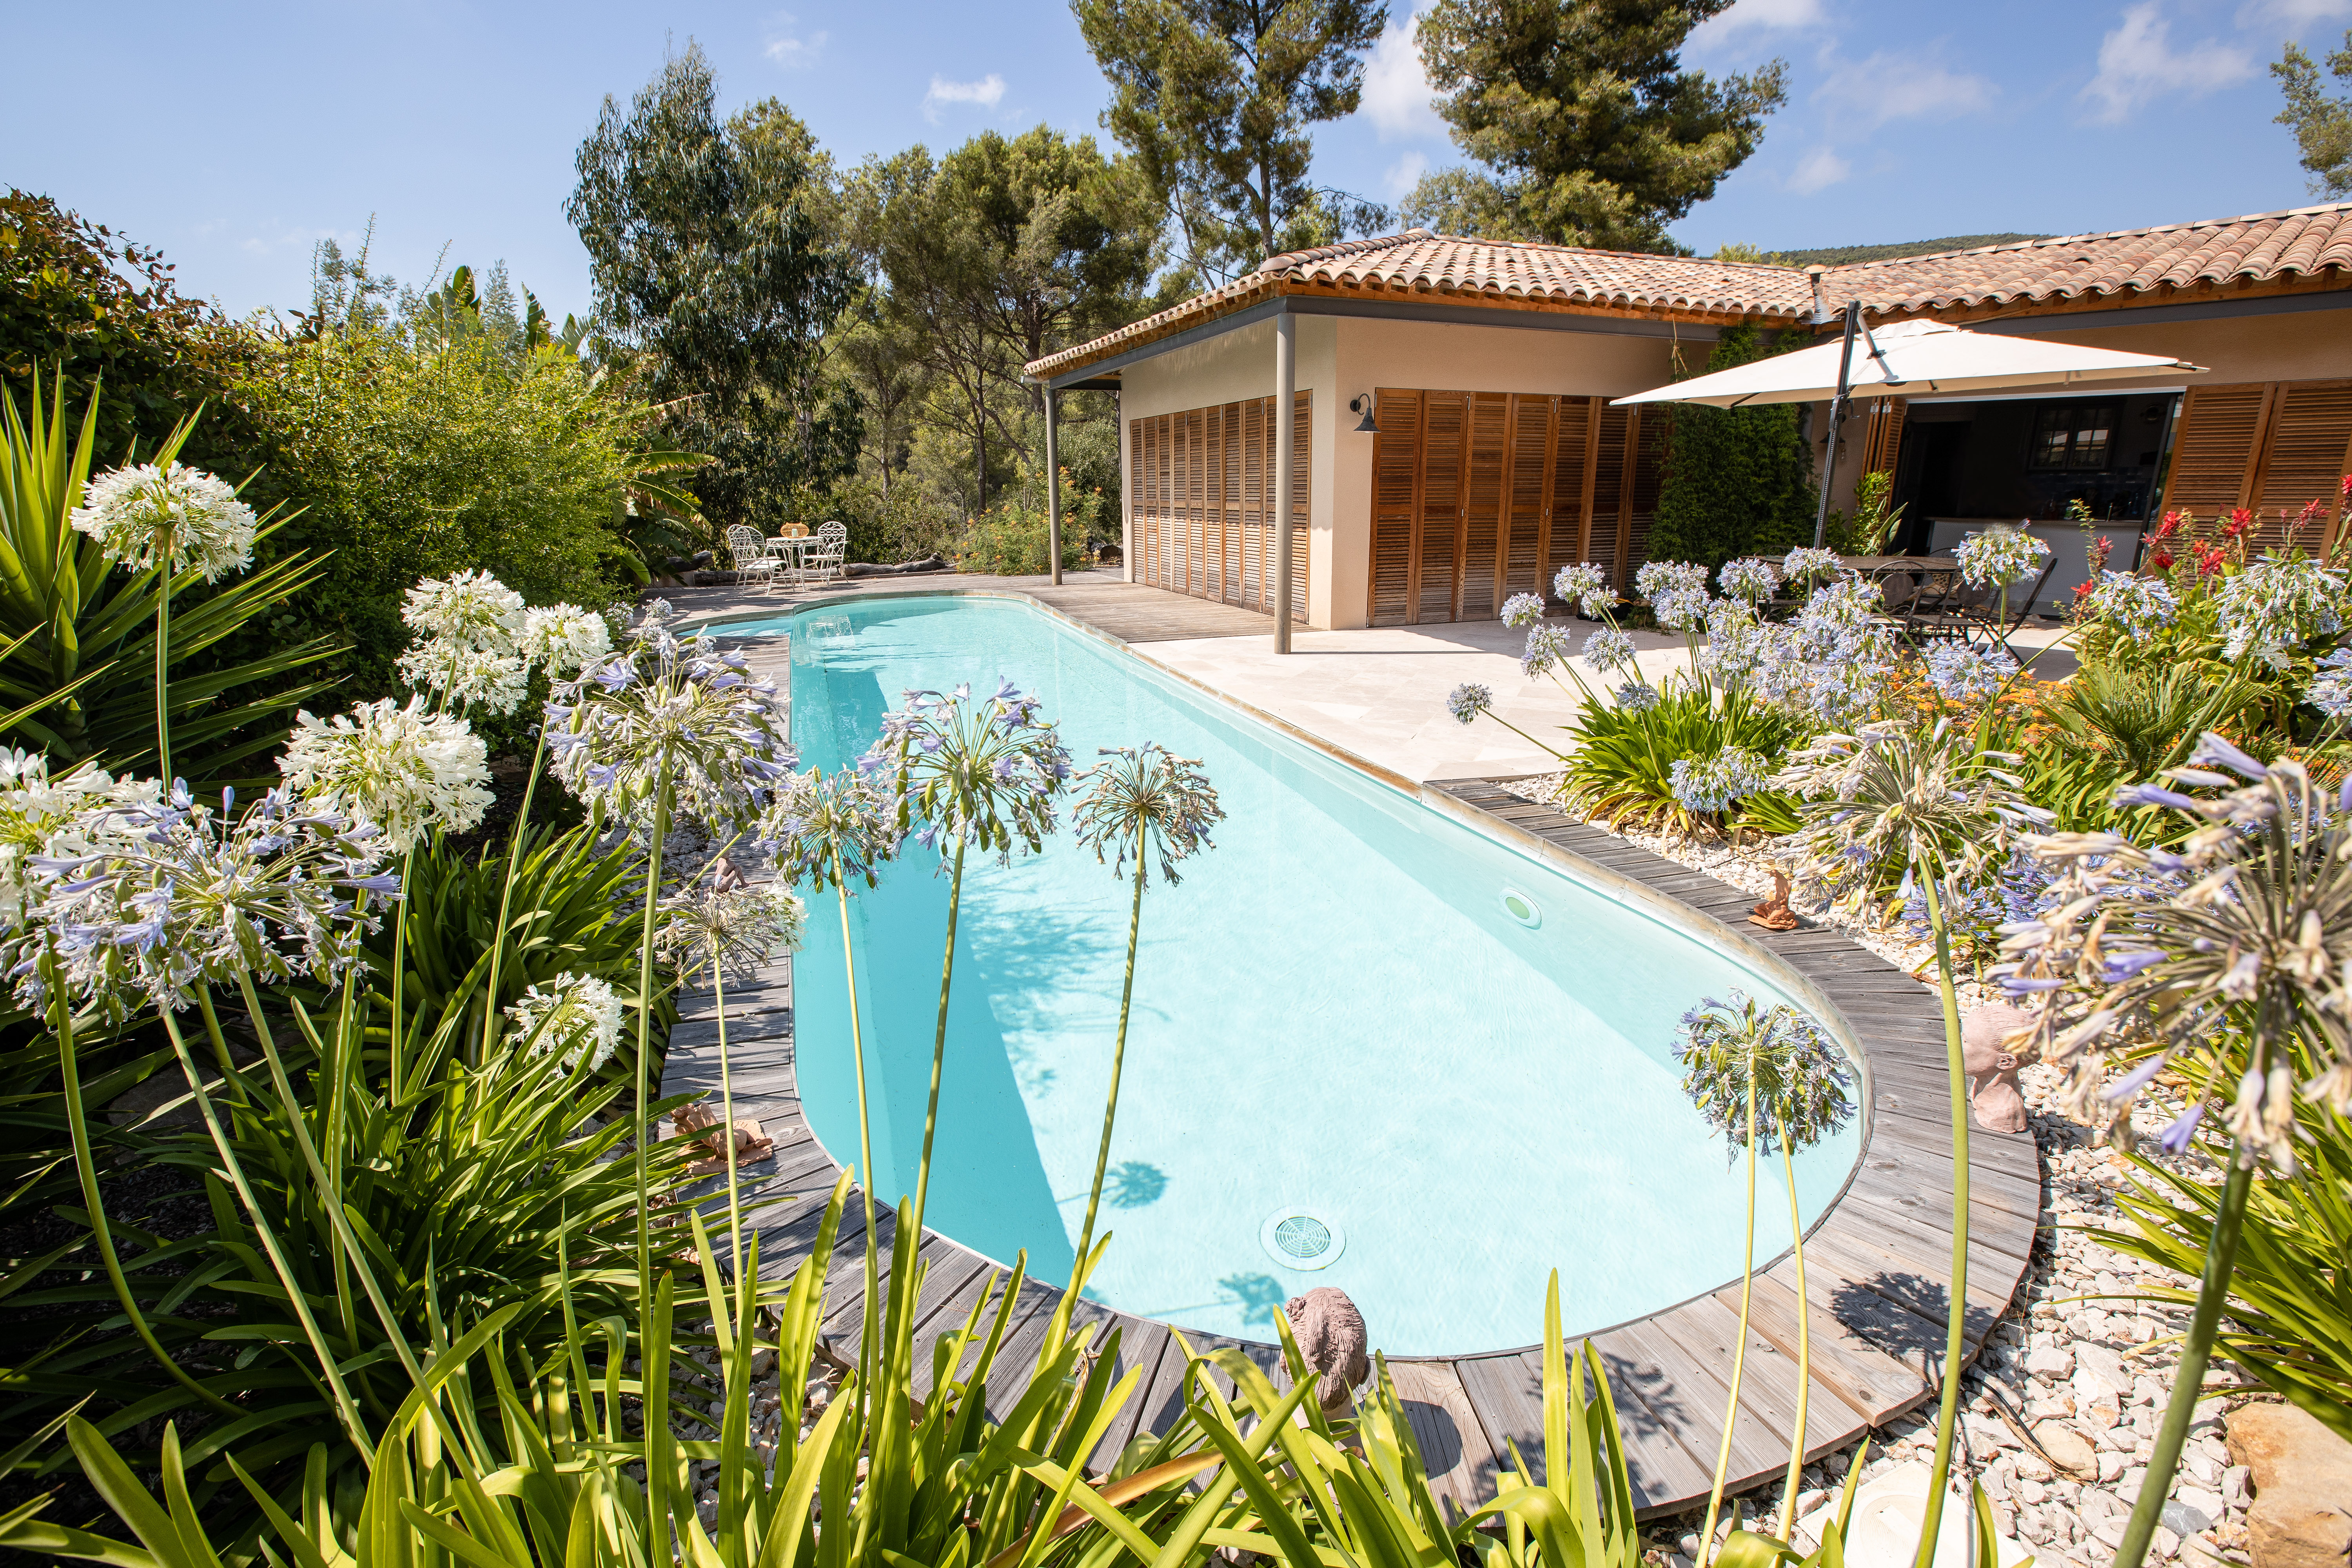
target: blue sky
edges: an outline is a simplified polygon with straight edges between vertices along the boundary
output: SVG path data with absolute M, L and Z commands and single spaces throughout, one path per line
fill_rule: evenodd
M 585 258 L 562 213 L 575 149 L 607 92 L 627 96 L 690 37 L 712 57 L 728 107 L 772 94 L 785 100 L 845 163 L 921 141 L 939 150 L 992 124 L 1011 132 L 1040 122 L 1095 135 L 1108 91 L 1063 4 L 729 5 L 475 5 L 424 0 L 397 8 L 253 4 L 205 10 L 131 0 L 100 7 L 39 5 L 11 24 L 22 58 L 51 68 L 17 72 L 0 174 L 165 249 L 186 289 L 236 311 L 305 302 L 310 247 L 324 234 L 352 241 L 374 216 L 377 261 L 404 281 L 423 281 L 440 255 L 481 268 L 500 258 L 560 315 L 589 304 Z M 1755 156 L 1675 231 L 1702 253 L 1730 240 L 1789 248 L 2004 230 L 2080 232 L 2269 210 L 2310 201 L 2266 67 L 2290 37 L 2322 53 L 2352 25 L 2352 0 L 1742 0 L 1695 35 L 1685 62 L 1717 71 L 1787 58 L 1792 91 Z M 1404 0 L 1391 0 L 1391 30 L 1370 62 L 1364 110 L 1317 135 L 1318 180 L 1385 199 L 1454 157 L 1421 78 Z

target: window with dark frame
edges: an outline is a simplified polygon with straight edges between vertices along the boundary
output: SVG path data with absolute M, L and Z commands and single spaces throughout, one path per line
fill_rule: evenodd
M 2120 405 L 2113 403 L 2050 405 L 2038 411 L 2029 454 L 2029 468 L 2044 471 L 2102 470 L 2109 466 Z

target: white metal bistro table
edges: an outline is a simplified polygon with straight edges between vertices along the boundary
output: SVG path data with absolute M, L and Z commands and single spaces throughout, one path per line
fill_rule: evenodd
M 807 554 L 823 542 L 814 534 L 803 536 L 782 536 L 769 538 L 765 542 L 765 552 L 771 556 L 785 562 L 795 586 L 801 583 L 807 568 Z

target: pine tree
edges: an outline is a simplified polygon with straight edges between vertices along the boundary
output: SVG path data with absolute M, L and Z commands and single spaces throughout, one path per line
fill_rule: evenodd
M 1674 251 L 1665 225 L 1683 216 L 1756 150 L 1767 114 L 1786 100 L 1786 62 L 1715 79 L 1680 66 L 1679 52 L 1694 26 L 1727 8 L 1733 0 L 1440 0 L 1419 22 L 1423 65 L 1457 145 L 1491 172 L 1442 171 L 1427 177 L 1405 205 L 1407 216 L 1487 237 L 1645 251 Z
M 2286 108 L 2274 119 L 2294 130 L 2302 155 L 2302 166 L 2312 174 L 2309 194 L 2332 199 L 2352 196 L 2352 94 L 2330 98 L 2322 89 L 2318 68 L 2309 55 L 2291 41 L 2270 70 L 2280 80 Z M 2352 86 L 2352 30 L 2347 30 L 2344 47 L 2327 56 L 2328 71 L 2338 80 Z
M 1675 405 L 1671 441 L 1649 548 L 1652 559 L 1700 562 L 1712 571 L 1734 556 L 1778 553 L 1812 539 L 1813 498 L 1811 458 L 1800 432 L 1794 404 L 1721 410 L 1702 405 Z M 1806 344 L 1794 332 L 1769 344 L 1751 323 L 1724 331 L 1704 366 L 1710 374 Z

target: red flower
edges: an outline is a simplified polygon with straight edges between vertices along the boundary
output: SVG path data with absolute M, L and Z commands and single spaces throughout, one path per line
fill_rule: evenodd
M 2196 554 L 2198 569 L 2200 576 L 2210 576 L 2221 571 L 2227 559 L 2225 552 L 2219 546 L 2201 542 L 2192 542 L 2192 549 Z
M 2352 500 L 2352 473 L 2347 473 L 2341 478 L 2340 484 L 2341 492 L 2347 500 Z
M 2086 596 L 2094 592 L 2096 584 L 2093 580 L 2087 579 L 2076 584 L 2074 590 L 2075 596 L 2079 598 Z
M 2231 539 L 2242 537 L 2255 520 L 2255 512 L 2244 508 L 2236 508 L 2231 510 L 2229 522 L 2222 530 L 2223 536 Z
M 2168 552 L 2159 550 L 2151 559 L 2149 564 L 2155 570 L 2160 572 L 2170 569 L 2175 563 L 2174 559 Z
M 2169 538 L 2183 526 L 2192 521 L 2192 518 L 2184 510 L 2176 510 L 2166 513 L 2153 537 L 2157 542 Z M 2352 484 L 2352 477 L 2347 477 L 2347 484 Z

